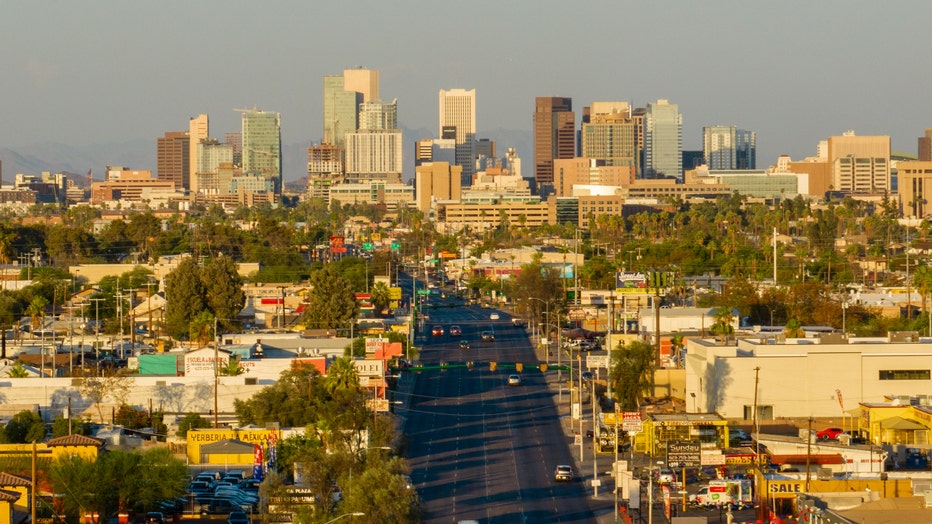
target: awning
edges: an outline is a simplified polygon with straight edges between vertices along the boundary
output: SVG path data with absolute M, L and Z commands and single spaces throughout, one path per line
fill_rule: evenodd
M 896 430 L 908 431 L 909 430 L 922 430 L 929 429 L 926 426 L 914 421 L 897 416 L 896 416 L 885 419 L 879 422 L 882 428 Z

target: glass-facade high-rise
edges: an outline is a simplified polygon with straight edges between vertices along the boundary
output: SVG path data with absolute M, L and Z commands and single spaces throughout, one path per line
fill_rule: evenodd
M 363 94 L 353 91 L 345 91 L 344 86 L 344 76 L 325 76 L 323 88 L 323 143 L 339 147 L 343 147 L 346 134 L 355 132 L 358 127 L 358 108 L 363 99 Z
M 706 164 L 710 170 L 731 170 L 736 169 L 737 164 L 736 159 L 736 126 L 707 126 L 703 128 L 703 149 L 704 159 Z
M 536 97 L 535 102 L 535 110 L 533 116 L 534 148 L 534 173 L 536 186 L 539 193 L 547 194 L 553 191 L 554 185 L 554 168 L 553 161 L 557 159 L 574 158 L 576 151 L 575 142 L 575 114 L 572 109 L 572 99 L 565 97 Z
M 678 105 L 669 103 L 667 99 L 661 99 L 647 105 L 645 124 L 644 169 L 645 175 L 650 178 L 665 177 L 675 178 L 679 180 L 683 180 L 682 161 L 682 116 L 678 110 Z
M 254 109 L 242 111 L 242 143 L 243 173 L 253 173 L 272 180 L 275 188 L 275 192 L 280 193 L 282 188 L 281 125 L 281 118 L 280 113 L 262 111 Z

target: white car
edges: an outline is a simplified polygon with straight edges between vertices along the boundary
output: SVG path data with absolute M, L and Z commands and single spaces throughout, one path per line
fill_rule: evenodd
M 521 384 L 521 380 L 520 376 L 516 374 L 513 374 L 508 376 L 507 382 L 509 386 L 520 386 Z
M 498 320 L 500 319 L 500 315 L 497 313 L 493 313 L 490 315 L 490 319 L 493 320 Z

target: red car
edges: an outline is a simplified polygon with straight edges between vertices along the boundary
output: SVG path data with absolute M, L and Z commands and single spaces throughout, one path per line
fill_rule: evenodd
M 822 440 L 837 440 L 839 436 L 845 432 L 842 428 L 830 427 L 817 432 L 817 439 Z

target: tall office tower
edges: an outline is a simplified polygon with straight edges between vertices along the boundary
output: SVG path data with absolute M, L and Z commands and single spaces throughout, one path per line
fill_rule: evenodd
M 323 129 L 323 143 L 343 147 L 345 134 L 355 132 L 358 127 L 357 123 L 358 107 L 362 100 L 362 94 L 352 91 L 345 91 L 344 86 L 344 78 L 340 76 L 325 76 L 323 91 L 323 114 L 324 118 Z
M 737 162 L 736 158 L 737 154 L 736 147 L 736 126 L 707 126 L 703 128 L 703 154 L 705 162 L 710 170 L 732 170 L 736 169 Z
M 925 136 L 918 138 L 918 161 L 932 161 L 932 128 L 927 128 L 925 131 Z
M 430 211 L 432 203 L 439 200 L 460 200 L 462 188 L 460 182 L 462 178 L 460 173 L 461 167 L 444 162 L 430 162 L 417 167 L 415 171 L 415 190 L 417 206 L 419 210 L 426 214 Z
M 735 134 L 736 152 L 736 169 L 743 170 L 756 169 L 756 132 L 747 130 L 737 129 Z
M 190 118 L 188 134 L 189 142 L 189 160 L 188 179 L 184 181 L 183 187 L 195 191 L 197 190 L 195 175 L 197 168 L 197 144 L 202 140 L 209 138 L 209 119 L 207 114 L 199 114 L 198 116 Z
M 828 137 L 828 159 L 831 171 L 834 190 L 846 193 L 869 194 L 882 194 L 889 191 L 891 174 L 890 163 L 891 140 L 889 136 L 856 136 L 852 130 L 841 136 Z
M 645 121 L 644 172 L 648 178 L 669 177 L 682 181 L 683 177 L 682 164 L 682 117 L 676 104 L 671 104 L 665 99 L 660 99 L 653 103 L 648 102 Z
M 272 180 L 275 192 L 280 193 L 282 189 L 281 127 L 281 113 L 269 112 L 253 109 L 251 110 L 240 110 L 242 114 L 242 148 L 243 163 L 242 167 L 245 174 L 254 173 L 268 179 Z
M 221 164 L 233 164 L 234 158 L 234 149 L 233 145 L 221 142 L 216 139 L 206 139 L 197 144 L 197 153 L 198 161 L 196 170 L 196 174 L 205 173 L 217 173 Z
M 475 171 L 476 155 L 476 94 L 475 89 L 467 90 L 457 88 L 449 90 L 439 90 L 439 135 L 445 139 L 444 130 L 453 129 L 453 137 L 456 145 L 455 164 L 462 167 L 463 185 L 469 185 Z
M 355 69 L 346 69 L 343 74 L 344 82 L 344 87 L 346 91 L 356 92 L 362 95 L 362 102 L 367 102 L 379 99 L 379 70 L 370 70 L 359 67 Z
M 591 106 L 584 109 L 584 118 L 580 130 L 580 157 L 602 161 L 605 166 L 634 166 L 636 170 L 639 163 L 639 153 L 637 147 L 636 127 L 631 115 L 631 108 L 627 102 L 594 102 Z
M 646 116 L 647 112 L 646 108 L 633 108 L 631 117 L 635 127 L 636 145 L 638 153 L 638 165 L 637 176 L 642 178 L 643 174 L 645 143 L 645 134 Z
M 535 181 L 538 192 L 548 194 L 553 191 L 554 174 L 553 167 L 553 159 L 570 158 L 575 157 L 575 115 L 572 110 L 572 99 L 564 97 L 536 97 L 535 102 L 535 111 L 533 115 L 534 141 L 534 167 Z
M 242 132 L 227 132 L 224 136 L 224 143 L 230 145 L 233 151 L 233 165 L 241 167 L 242 165 Z
M 190 144 L 187 132 L 166 132 L 163 137 L 157 138 L 157 169 L 156 178 L 161 181 L 169 181 L 174 182 L 176 188 L 188 188 L 190 177 L 189 171 L 190 165 Z
M 364 102 L 359 106 L 358 121 L 358 130 L 376 130 L 397 129 L 397 98 L 391 102 L 384 102 L 380 100 L 375 100 Z
M 308 183 L 307 190 L 309 198 L 321 198 L 329 202 L 330 187 L 342 181 L 344 173 L 342 151 L 337 147 L 325 144 L 321 144 L 307 149 L 308 157 Z
M 371 100 L 360 105 L 359 119 L 360 127 L 356 132 L 345 134 L 345 146 L 344 150 L 346 179 L 355 181 L 370 180 L 385 180 L 391 183 L 397 183 L 401 181 L 403 149 L 402 133 L 397 127 L 397 99 L 390 102 Z
M 359 128 L 358 119 L 359 104 L 379 99 L 379 75 L 377 70 L 355 69 L 346 69 L 342 76 L 325 76 L 323 88 L 323 143 L 343 147 L 346 133 L 353 133 Z

